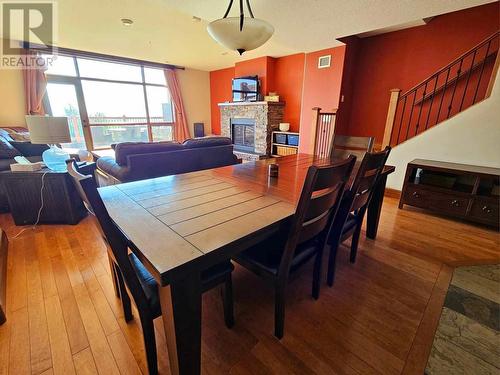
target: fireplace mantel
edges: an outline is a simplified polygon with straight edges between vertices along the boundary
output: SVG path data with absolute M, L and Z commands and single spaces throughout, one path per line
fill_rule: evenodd
M 218 103 L 219 108 L 220 107 L 225 106 L 250 106 L 254 105 L 263 106 L 261 105 L 270 106 L 268 105 L 275 106 L 283 106 L 286 104 L 283 102 L 277 102 L 259 101 L 255 101 L 253 102 L 230 102 Z
M 236 119 L 251 119 L 255 120 L 255 132 L 254 153 L 259 156 L 270 156 L 271 152 L 271 132 L 279 127 L 279 123 L 283 121 L 284 102 L 270 102 L 260 101 L 258 102 L 235 102 L 219 103 L 221 118 L 221 135 L 232 138 L 232 121 Z

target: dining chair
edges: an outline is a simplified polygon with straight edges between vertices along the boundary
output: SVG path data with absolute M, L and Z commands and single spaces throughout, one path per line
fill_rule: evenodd
M 312 294 L 314 299 L 319 299 L 322 259 L 323 251 L 327 241 L 330 224 L 336 214 L 344 191 L 345 185 L 349 178 L 355 162 L 356 158 L 352 156 L 346 160 L 333 164 L 309 167 L 296 210 L 289 224 L 275 235 L 259 243 L 239 254 L 235 257 L 235 261 L 272 284 L 275 291 L 275 337 L 282 339 L 284 332 L 285 306 L 286 291 L 289 276 L 295 274 L 306 263 L 315 258 L 313 275 Z
M 356 156 L 358 160 L 362 160 L 366 152 L 372 152 L 374 144 L 374 137 L 360 137 L 354 136 L 334 135 L 331 146 L 330 151 L 330 157 L 334 159 L 344 159 L 351 155 Z
M 351 186 L 345 193 L 339 208 L 338 213 L 332 223 L 332 227 L 328 241 L 330 247 L 330 251 L 328 263 L 327 282 L 329 286 L 333 286 L 335 272 L 336 258 L 339 244 L 352 237 L 350 256 L 350 262 L 354 263 L 356 259 L 358 244 L 364 217 L 378 179 L 384 167 L 391 149 L 388 145 L 383 151 L 377 152 L 367 152 L 362 160 L 359 168 Z
M 72 178 L 76 188 L 90 212 L 96 219 L 113 256 L 113 271 L 116 275 L 117 283 L 124 310 L 125 320 L 129 321 L 133 318 L 128 290 L 132 296 L 138 311 L 142 328 L 149 374 L 158 374 L 156 345 L 153 320 L 162 315 L 158 291 L 158 285 L 156 281 L 133 251 L 129 252 L 129 242 L 111 219 L 105 206 L 98 192 L 94 177 L 82 175 L 79 171 L 75 159 L 67 160 L 68 172 Z M 217 286 L 223 284 L 224 288 L 222 293 L 223 299 L 225 324 L 230 329 L 234 324 L 232 285 L 231 274 L 234 268 L 230 260 L 214 266 L 202 272 L 202 291 L 204 292 Z

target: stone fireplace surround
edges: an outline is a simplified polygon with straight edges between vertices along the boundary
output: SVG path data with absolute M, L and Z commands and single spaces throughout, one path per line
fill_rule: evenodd
M 255 158 L 270 156 L 271 152 L 271 132 L 279 128 L 279 123 L 283 121 L 284 102 L 268 102 L 260 101 L 258 102 L 237 102 L 219 103 L 221 118 L 221 135 L 227 137 L 232 138 L 232 120 L 241 119 L 255 119 L 255 133 L 254 152 Z

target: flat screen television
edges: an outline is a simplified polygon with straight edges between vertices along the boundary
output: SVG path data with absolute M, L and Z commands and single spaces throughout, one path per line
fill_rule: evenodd
M 259 97 L 259 83 L 258 76 L 250 76 L 246 77 L 241 77 L 232 79 L 232 84 L 233 102 L 257 101 Z

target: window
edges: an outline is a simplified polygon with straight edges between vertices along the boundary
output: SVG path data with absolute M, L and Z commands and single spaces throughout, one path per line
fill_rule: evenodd
M 67 116 L 73 141 L 65 147 L 82 148 L 89 147 L 93 149 L 109 148 L 111 144 L 128 141 L 159 141 L 172 140 L 174 116 L 173 106 L 163 70 L 159 68 L 71 56 L 58 56 L 46 72 L 48 83 L 46 101 L 47 113 L 57 116 Z M 89 130 L 85 131 L 85 123 Z

